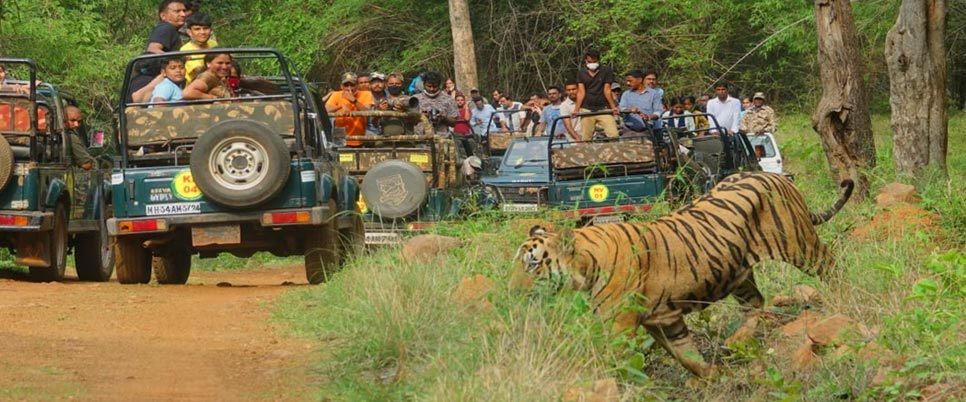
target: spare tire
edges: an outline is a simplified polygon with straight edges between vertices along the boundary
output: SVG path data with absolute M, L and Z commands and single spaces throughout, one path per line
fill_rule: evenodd
M 287 183 L 290 170 L 290 156 L 284 141 L 265 124 L 257 121 L 249 120 L 230 120 L 217 123 L 209 128 L 196 142 L 190 158 L 190 168 L 194 181 L 205 197 L 217 204 L 232 208 L 246 208 L 258 206 L 268 201 L 277 195 Z
M 0 191 L 2 191 L 9 182 L 13 171 L 14 156 L 11 147 L 7 141 L 1 138 L 0 139 Z
M 428 188 L 425 176 L 418 166 L 403 160 L 387 160 L 379 163 L 367 172 L 362 181 L 361 192 L 368 207 L 375 215 L 385 218 L 393 219 L 405 217 L 418 210 L 426 199 Z

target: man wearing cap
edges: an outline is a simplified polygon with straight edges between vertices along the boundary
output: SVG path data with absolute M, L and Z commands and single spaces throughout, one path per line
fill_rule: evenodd
M 470 94 L 469 99 L 471 100 L 477 97 L 478 97 L 482 98 L 484 102 L 489 103 L 489 102 L 486 98 L 481 95 L 478 88 L 473 88 L 470 90 Z
M 372 96 L 373 102 L 371 109 L 388 110 L 389 95 L 386 90 L 385 82 L 386 78 L 385 74 L 375 71 L 369 74 L 370 82 L 370 91 Z M 372 135 L 377 135 L 380 133 L 379 118 L 375 117 L 368 118 L 367 130 L 367 134 Z
M 745 113 L 745 115 L 740 124 L 740 130 L 747 133 L 754 134 L 774 133 L 776 128 L 776 116 L 774 110 L 770 107 L 764 104 L 765 100 L 765 95 L 761 92 L 756 92 L 753 97 L 753 104 Z
M 355 111 L 370 110 L 373 104 L 372 95 L 370 91 L 358 91 L 358 78 L 355 73 L 347 72 L 342 75 L 341 80 L 341 91 L 333 92 L 326 103 L 326 110 L 330 113 L 345 113 Z M 344 116 L 335 118 L 335 127 L 339 127 L 344 128 L 347 137 L 356 136 L 365 136 L 367 120 L 365 117 L 352 117 Z M 346 144 L 350 146 L 361 146 L 361 141 L 347 141 Z

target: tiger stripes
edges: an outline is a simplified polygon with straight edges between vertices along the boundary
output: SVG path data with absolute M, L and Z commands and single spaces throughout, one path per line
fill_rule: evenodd
M 707 194 L 667 216 L 646 224 L 603 224 L 553 234 L 538 226 L 531 228 L 530 236 L 519 249 L 518 255 L 527 273 L 539 279 L 563 278 L 565 286 L 590 292 L 596 314 L 612 321 L 615 332 L 632 331 L 641 324 L 657 342 L 688 369 L 698 376 L 708 376 L 712 367 L 700 357 L 683 318 L 685 314 L 702 309 L 732 294 L 749 313 L 763 307 L 764 299 L 755 282 L 752 267 L 762 260 L 778 260 L 792 264 L 809 274 L 825 279 L 834 263 L 834 256 L 818 236 L 814 226 L 826 222 L 840 210 L 848 200 L 854 187 L 852 180 L 842 181 L 843 194 L 831 208 L 820 213 L 810 212 L 797 188 L 783 176 L 764 172 L 734 174 L 723 180 Z

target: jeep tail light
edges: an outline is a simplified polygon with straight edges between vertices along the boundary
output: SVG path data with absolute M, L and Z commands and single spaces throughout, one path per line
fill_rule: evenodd
M 426 223 L 414 222 L 416 223 L 411 223 L 407 225 L 407 229 L 410 230 L 424 230 L 432 228 L 436 226 L 434 223 Z
M 124 221 L 119 222 L 118 229 L 119 233 L 130 233 L 143 232 L 162 231 L 167 230 L 167 222 L 163 219 L 147 219 L 143 220 Z
M 265 225 L 301 224 L 310 222 L 311 217 L 309 211 L 296 211 L 292 212 L 272 212 L 263 214 L 262 219 L 262 224 Z
M 4 215 L 0 215 L 0 225 L 7 226 L 25 226 L 29 224 L 29 217 L 20 216 Z

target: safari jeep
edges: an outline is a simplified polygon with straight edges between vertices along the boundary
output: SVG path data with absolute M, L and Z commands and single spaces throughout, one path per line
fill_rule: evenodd
M 293 77 L 283 56 L 274 49 L 216 49 L 189 54 L 230 53 L 246 73 L 230 99 L 195 100 L 159 105 L 127 102 L 126 95 L 136 67 L 173 54 L 139 56 L 129 63 L 121 98 L 118 125 L 119 158 L 111 179 L 115 216 L 108 221 L 109 234 L 116 237 L 117 280 L 124 284 L 149 282 L 152 269 L 159 284 L 178 284 L 187 282 L 193 253 L 205 259 L 224 251 L 243 258 L 264 250 L 278 256 L 303 255 L 307 280 L 314 284 L 326 280 L 348 254 L 358 251 L 365 237 L 361 216 L 356 210 L 358 187 L 355 180 L 343 173 L 323 126 L 324 113 L 307 84 Z
M 66 126 L 64 107 L 76 104 L 71 96 L 48 83 L 37 84 L 35 64 L 29 59 L 0 59 L 9 74 L 29 75 L 29 81 L 20 82 L 7 80 L 0 94 L 0 130 L 5 140 L 0 142 L 0 246 L 9 248 L 15 255 L 15 264 L 29 267 L 31 279 L 42 281 L 58 281 L 64 278 L 68 249 L 73 245 L 78 279 L 88 281 L 108 281 L 113 272 L 114 261 L 104 219 L 109 215 L 109 190 L 106 180 L 111 171 L 102 168 L 95 161 L 89 170 L 78 167 L 72 159 L 72 142 Z M 12 92 L 14 87 L 30 88 L 25 95 Z
M 533 213 L 550 206 L 565 212 L 565 216 L 577 219 L 584 224 L 622 221 L 626 214 L 649 210 L 653 202 L 659 200 L 685 201 L 708 189 L 719 179 L 738 170 L 760 170 L 746 138 L 741 149 L 726 148 L 722 139 L 717 136 L 691 139 L 695 132 L 648 131 L 640 133 L 626 132 L 616 138 L 598 138 L 591 141 L 567 141 L 555 135 L 519 138 L 512 140 L 494 175 L 483 177 L 483 199 L 507 213 Z M 678 142 L 678 136 L 688 139 L 685 146 Z M 603 114 L 599 112 L 577 114 L 581 116 Z
M 339 147 L 339 163 L 349 174 L 359 180 L 362 195 L 359 203 L 365 216 L 366 245 L 397 244 L 405 234 L 426 229 L 445 219 L 456 218 L 461 211 L 466 181 L 460 168 L 464 158 L 453 139 L 435 135 L 427 118 L 419 112 L 375 111 L 355 111 L 331 115 L 377 118 L 381 120 L 381 133 L 377 136 L 354 136 L 345 138 L 352 146 Z M 421 121 L 425 129 L 416 135 L 413 131 L 415 124 Z

